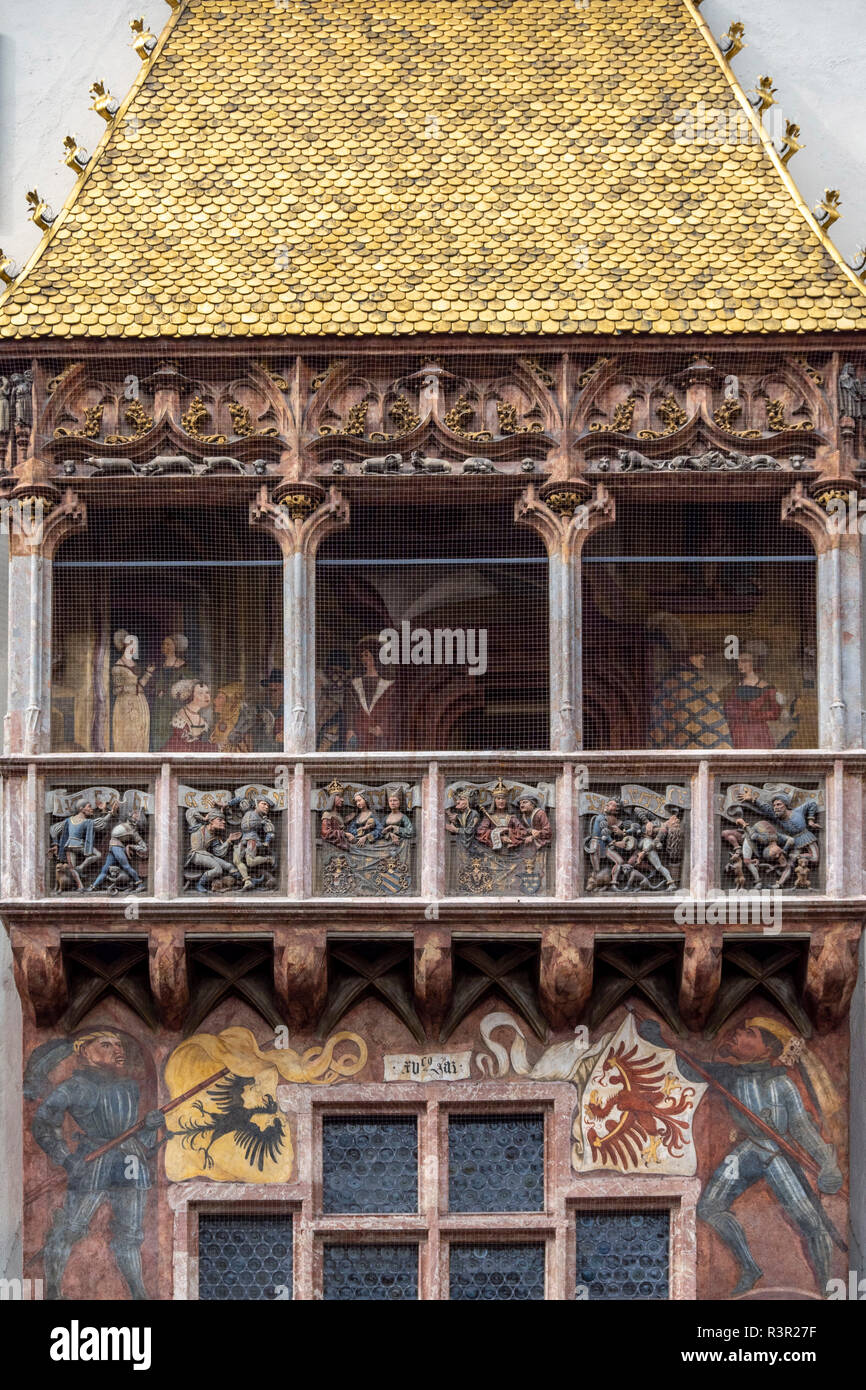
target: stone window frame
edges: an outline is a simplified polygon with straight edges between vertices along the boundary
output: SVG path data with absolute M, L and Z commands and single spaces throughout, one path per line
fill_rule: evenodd
M 416 1243 L 419 1249 L 419 1301 L 448 1301 L 448 1247 L 457 1242 L 540 1241 L 546 1245 L 546 1301 L 571 1301 L 576 1295 L 575 1210 L 603 1205 L 605 1210 L 667 1207 L 670 1211 L 670 1300 L 696 1299 L 696 1207 L 701 1185 L 696 1177 L 625 1175 L 620 1173 L 576 1174 L 571 1170 L 571 1128 L 577 1092 L 569 1082 L 382 1083 L 338 1086 L 280 1086 L 277 1095 L 290 1126 L 298 1164 L 295 1180 L 287 1184 L 218 1183 L 200 1180 L 168 1185 L 168 1203 L 173 1212 L 173 1299 L 196 1299 L 198 1286 L 197 1245 L 199 1212 L 229 1211 L 247 1214 L 282 1211 L 293 1216 L 293 1300 L 315 1302 L 322 1298 L 323 1245 L 346 1237 L 372 1243 Z M 545 1208 L 540 1212 L 448 1213 L 448 1117 L 450 1113 L 498 1114 L 541 1113 L 545 1119 Z M 322 1117 L 367 1114 L 418 1115 L 419 1207 L 418 1213 L 324 1215 L 322 1211 Z

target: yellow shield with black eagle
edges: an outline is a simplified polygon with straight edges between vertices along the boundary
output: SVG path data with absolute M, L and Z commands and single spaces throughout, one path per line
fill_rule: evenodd
M 326 1085 L 360 1073 L 367 1061 L 367 1046 L 358 1035 L 347 1032 L 335 1033 L 324 1045 L 299 1053 L 287 1047 L 260 1048 L 250 1029 L 229 1027 L 217 1035 L 199 1032 L 172 1051 L 165 1068 L 165 1081 L 172 1099 L 184 1098 L 167 1112 L 166 1174 L 170 1182 L 195 1179 L 257 1183 L 285 1183 L 293 1179 L 294 1153 L 288 1121 L 279 1104 L 276 1091 L 281 1082 Z

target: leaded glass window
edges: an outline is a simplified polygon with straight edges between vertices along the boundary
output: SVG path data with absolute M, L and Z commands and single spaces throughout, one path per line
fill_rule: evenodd
M 598 1301 L 623 1300 L 668 1300 L 669 1294 L 670 1212 L 663 1210 L 632 1210 L 580 1211 L 576 1213 L 577 1262 L 576 1278 L 578 1296 Z
M 292 1298 L 293 1228 L 291 1215 L 244 1214 L 220 1214 L 202 1213 L 199 1218 L 199 1299 L 204 1301 L 229 1300 L 254 1300 L 261 1301 Z
M 451 1244 L 449 1257 L 450 1275 L 450 1300 L 455 1301 L 542 1301 L 545 1294 L 545 1246 L 542 1242 L 528 1243 L 491 1243 Z
M 416 1244 L 371 1244 L 354 1242 L 345 1244 L 326 1244 L 323 1253 L 323 1296 L 325 1301 L 404 1301 L 418 1299 L 418 1248 Z
M 542 1115 L 452 1115 L 449 1120 L 449 1209 L 456 1212 L 539 1211 L 544 1209 L 544 1120 Z
M 362 1115 L 355 1117 L 326 1117 L 323 1121 L 323 1211 L 327 1213 L 393 1213 L 418 1211 L 418 1145 L 416 1117 Z

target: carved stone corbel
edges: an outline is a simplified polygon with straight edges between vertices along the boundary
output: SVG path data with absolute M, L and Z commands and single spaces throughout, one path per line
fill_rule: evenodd
M 860 930 L 855 924 L 813 928 L 807 962 L 804 995 L 805 1006 L 818 1032 L 830 1031 L 841 1023 L 847 1015 L 857 976 L 857 952 Z
M 678 1000 L 681 1017 L 691 1031 L 699 1031 L 703 1029 L 712 1010 L 721 984 L 723 955 L 723 941 L 722 934 L 702 926 L 687 937 L 684 943 L 682 958 Z
M 16 474 L 17 481 L 8 501 L 9 514 L 10 556 L 38 555 L 47 561 L 52 559 L 60 543 L 75 531 L 85 529 L 87 516 L 86 507 L 73 488 L 67 487 L 61 492 L 56 483 L 51 466 L 42 459 L 30 458 L 23 463 Z
M 274 943 L 274 987 L 280 1010 L 292 1030 L 304 1031 L 313 1030 L 318 1023 L 327 1000 L 327 937 L 325 928 L 293 928 L 291 932 L 277 937 Z
M 183 929 L 171 927 L 155 927 L 150 930 L 148 947 L 150 987 L 163 1025 L 173 1031 L 181 1030 L 189 1002 L 189 984 L 185 938 Z
M 62 1016 L 68 1004 L 68 990 L 59 929 L 48 927 L 12 928 L 11 937 L 14 976 L 17 990 L 24 1006 L 32 1011 L 36 1024 L 41 1027 L 53 1025 Z
M 426 926 L 415 930 L 414 937 L 413 987 L 418 1012 L 431 1038 L 438 1035 L 452 1002 L 453 986 L 453 960 L 449 928 Z
M 573 1028 L 581 1017 L 592 992 L 594 959 L 593 930 L 590 926 L 551 926 L 543 929 L 541 938 L 539 980 L 539 1002 L 545 1017 L 554 1030 Z

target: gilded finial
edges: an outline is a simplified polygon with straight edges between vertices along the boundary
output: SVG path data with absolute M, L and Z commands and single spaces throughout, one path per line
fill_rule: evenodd
M 182 2 L 182 0 L 166 0 L 166 2 L 173 11 L 179 9 Z
M 6 256 L 4 252 L 0 248 L 0 279 L 7 285 L 11 285 L 17 277 L 19 273 L 19 266 L 14 260 Z
M 776 103 L 775 98 L 776 89 L 772 85 L 772 79 L 768 76 L 759 76 L 754 91 L 754 97 L 749 101 L 761 120 L 765 111 Z
M 792 156 L 803 147 L 799 139 L 800 127 L 788 119 L 785 129 L 783 142 L 780 151 L 781 162 L 786 166 Z
M 133 39 L 131 45 L 143 62 L 147 61 L 155 48 L 158 41 L 156 35 L 146 28 L 143 16 L 130 19 L 129 26 L 133 34 Z
M 27 201 L 31 208 L 31 219 L 41 230 L 47 231 L 56 219 L 57 215 L 46 201 L 40 197 L 36 189 L 27 192 Z
M 93 83 L 90 89 L 90 95 L 92 99 L 92 107 L 107 123 L 111 122 L 119 109 L 120 103 L 107 89 L 104 82 L 100 80 Z
M 335 778 L 328 786 L 326 789 L 329 795 L 333 796 L 338 795 L 342 795 L 345 789 L 343 784 L 342 784 Z
M 736 21 L 731 23 L 728 30 L 719 40 L 719 47 L 725 59 L 728 63 L 746 46 L 744 42 L 744 23 Z
M 819 227 L 825 230 L 834 224 L 840 216 L 840 190 L 825 189 L 824 198 L 813 208 Z
M 64 163 L 75 172 L 83 172 L 89 161 L 89 153 L 84 147 L 80 146 L 73 135 L 67 135 L 64 140 L 64 148 L 66 152 Z

